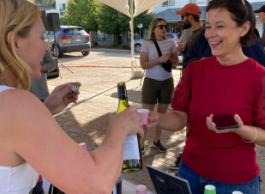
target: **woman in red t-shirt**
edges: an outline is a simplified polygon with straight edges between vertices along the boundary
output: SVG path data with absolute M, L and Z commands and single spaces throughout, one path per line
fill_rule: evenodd
M 205 184 L 212 184 L 216 186 L 217 194 L 229 194 L 236 190 L 249 194 L 260 194 L 260 170 L 256 162 L 255 143 L 265 147 L 265 68 L 252 59 L 244 55 L 242 51 L 242 45 L 247 46 L 253 42 L 255 23 L 255 17 L 251 5 L 245 0 L 212 0 L 207 7 L 207 11 L 206 30 L 205 35 L 211 47 L 213 56 L 209 58 L 190 63 L 185 70 L 180 82 L 176 88 L 172 102 L 173 111 L 165 115 L 152 112 L 150 115 L 150 120 L 149 127 L 156 125 L 166 130 L 173 131 L 181 130 L 190 122 L 190 128 L 187 136 L 186 143 L 177 175 L 188 180 L 193 194 L 203 194 Z M 234 116 L 234 120 L 238 123 L 239 128 L 235 128 L 222 130 L 218 130 L 213 120 L 214 116 L 229 114 Z

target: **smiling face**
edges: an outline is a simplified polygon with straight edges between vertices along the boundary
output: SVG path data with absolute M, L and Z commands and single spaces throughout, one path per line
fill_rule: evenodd
M 248 32 L 249 28 L 245 30 L 245 26 L 239 27 L 237 26 L 235 21 L 231 18 L 231 15 L 227 9 L 223 8 L 219 8 L 215 9 L 210 9 L 208 12 L 206 23 L 206 28 L 205 35 L 206 39 L 207 39 L 212 51 L 212 55 L 219 57 L 234 56 L 235 53 L 242 51 L 240 40 L 242 36 L 243 36 Z
M 16 42 L 16 49 L 17 53 L 21 58 L 22 60 L 28 64 L 31 69 L 31 78 L 32 80 L 39 79 L 41 76 L 40 70 L 41 66 L 40 64 L 41 60 L 45 54 L 45 53 L 49 51 L 49 49 L 47 45 L 44 40 L 44 35 L 45 29 L 42 21 L 40 17 L 35 21 L 35 22 L 29 31 L 29 34 L 25 37 L 24 38 L 17 35 Z

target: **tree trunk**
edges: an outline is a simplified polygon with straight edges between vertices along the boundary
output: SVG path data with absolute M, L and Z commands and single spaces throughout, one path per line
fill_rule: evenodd
M 116 43 L 118 46 L 118 39 L 119 35 L 118 34 L 114 34 L 114 39 L 113 43 Z
M 128 32 L 124 31 L 123 33 L 122 31 L 122 43 L 124 44 L 128 44 L 127 40 L 128 42 Z
M 95 31 L 90 31 L 90 37 L 91 47 L 94 48 L 96 40 L 96 35 Z

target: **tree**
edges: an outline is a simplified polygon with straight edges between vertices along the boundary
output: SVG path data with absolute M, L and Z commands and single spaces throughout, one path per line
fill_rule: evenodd
M 99 25 L 99 30 L 104 33 L 109 34 L 114 34 L 114 42 L 117 43 L 118 43 L 118 35 L 123 32 L 127 32 L 130 30 L 129 25 L 130 18 L 127 16 L 126 16 L 120 12 L 104 4 L 100 8 L 100 10 L 97 16 L 97 21 Z
M 143 25 L 143 27 L 141 31 L 141 38 L 145 29 L 149 29 L 154 16 L 154 12 L 148 13 L 148 11 L 146 11 L 140 14 L 136 17 L 134 19 L 134 30 L 135 34 L 137 32 L 138 34 L 139 30 L 137 27 L 138 25 L 142 23 Z
M 60 18 L 63 25 L 75 25 L 83 27 L 87 32 L 93 31 L 97 31 L 98 29 L 98 24 L 96 20 L 96 14 L 99 9 L 101 5 L 101 3 L 95 0 L 69 0 L 66 8 L 66 12 L 64 18 Z
M 123 43 L 127 42 L 127 32 L 130 31 L 129 21 L 131 20 L 130 17 L 129 17 L 114 9 L 104 4 L 100 7 L 100 11 L 97 18 L 97 21 L 99 25 L 99 30 L 102 32 L 109 34 L 114 34 L 114 42 L 117 43 L 118 41 L 117 39 L 119 34 L 122 33 L 123 35 Z M 154 13 L 148 13 L 148 11 L 146 11 L 134 18 L 134 32 L 139 32 L 139 29 L 136 27 L 141 23 L 143 24 L 143 28 L 142 32 L 145 29 L 149 29 L 150 24 L 153 18 Z

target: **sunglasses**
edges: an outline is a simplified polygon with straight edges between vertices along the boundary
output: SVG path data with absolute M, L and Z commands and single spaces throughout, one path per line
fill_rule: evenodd
M 163 29 L 165 26 L 165 29 L 168 29 L 168 26 L 166 25 L 159 25 L 155 27 L 160 27 L 158 28 Z
M 183 20 L 185 16 L 189 16 L 189 14 L 183 14 L 185 15 L 181 15 L 181 19 Z

